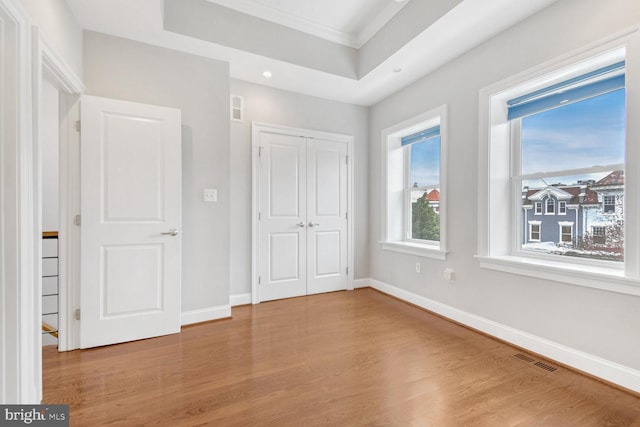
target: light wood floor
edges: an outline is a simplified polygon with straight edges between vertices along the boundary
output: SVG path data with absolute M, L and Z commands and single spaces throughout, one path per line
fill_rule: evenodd
M 204 425 L 227 426 L 596 426 L 640 426 L 640 398 L 560 367 L 553 373 L 534 364 L 556 365 L 474 332 L 372 290 L 366 289 L 352 292 L 340 292 L 233 308 L 233 319 L 186 327 L 181 334 L 89 350 L 59 353 L 53 348 L 44 349 L 44 403 L 70 403 L 72 426 L 124 426 L 147 425 L 187 426 Z

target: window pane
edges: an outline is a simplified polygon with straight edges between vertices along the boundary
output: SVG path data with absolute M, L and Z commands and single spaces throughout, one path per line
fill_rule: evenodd
M 523 181 L 521 202 L 522 228 L 522 250 L 549 254 L 606 260 L 623 261 L 624 231 L 624 217 L 622 208 L 624 199 L 624 171 L 610 171 L 605 173 L 554 177 L 546 179 L 532 179 Z M 553 205 L 564 206 L 563 210 L 551 214 L 545 207 L 545 215 L 535 215 L 540 202 L 546 207 Z M 535 226 L 530 225 L 533 221 L 541 223 Z
M 597 165 L 624 164 L 625 120 L 625 90 L 621 89 L 606 94 L 522 118 L 522 174 L 528 174 L 591 167 Z
M 411 213 L 412 217 L 411 232 L 411 238 L 414 239 L 436 241 L 440 241 L 439 192 L 439 188 L 426 188 L 428 189 L 411 190 Z
M 409 145 L 411 155 L 410 170 L 410 185 L 414 187 L 427 187 L 431 186 L 435 187 L 439 186 L 440 174 L 440 136 L 421 142 Z

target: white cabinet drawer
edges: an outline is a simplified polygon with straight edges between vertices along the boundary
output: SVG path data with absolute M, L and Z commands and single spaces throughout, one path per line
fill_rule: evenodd
M 56 295 L 51 295 L 49 296 L 43 296 L 42 299 L 42 311 L 43 315 L 46 314 L 50 314 L 59 312 L 58 311 L 58 296 Z
M 58 258 L 46 258 L 42 260 L 42 275 L 43 277 L 50 276 L 57 276 L 58 274 Z
M 42 257 L 47 258 L 58 257 L 58 239 L 54 238 L 48 238 L 42 240 Z
M 53 276 L 49 277 L 43 277 L 42 282 L 42 295 L 49 295 L 58 294 L 58 277 L 56 276 Z

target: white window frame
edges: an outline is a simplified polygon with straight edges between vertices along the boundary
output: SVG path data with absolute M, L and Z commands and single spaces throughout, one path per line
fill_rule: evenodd
M 541 221 L 528 221 L 529 226 L 528 237 L 528 241 L 531 242 L 540 242 L 541 240 L 541 230 L 542 232 L 541 225 Z M 533 226 L 537 226 L 538 228 L 538 239 L 533 239 L 532 236 L 533 230 Z
M 603 204 L 602 208 L 603 210 L 603 214 L 607 214 L 608 215 L 617 213 L 616 212 L 616 196 L 614 195 L 603 195 Z M 607 204 L 606 202 L 607 198 L 611 198 L 613 199 L 613 203 L 611 203 Z M 614 207 L 611 211 L 607 211 L 606 208 L 607 205 Z
M 597 237 L 601 237 L 605 241 L 606 241 L 607 229 L 607 227 L 603 225 L 592 225 L 591 228 L 591 235 L 594 240 L 594 243 Z M 597 235 L 596 233 L 596 229 L 597 229 L 599 233 Z
M 567 213 L 567 202 L 565 201 L 559 201 L 558 204 L 558 215 L 566 215 Z
M 548 197 L 545 201 L 545 207 L 544 214 L 547 215 L 555 215 L 556 213 L 556 202 L 554 198 L 550 197 Z M 551 206 L 551 210 L 549 210 L 550 205 Z
M 478 258 L 480 267 L 533 277 L 640 296 L 640 160 L 640 147 L 632 142 L 640 139 L 640 121 L 628 120 L 626 132 L 625 195 L 625 263 L 617 263 L 595 260 L 567 259 L 539 254 L 526 254 L 518 250 L 522 218 L 515 214 L 514 206 L 521 203 L 521 189 L 509 182 L 511 174 L 511 140 L 512 128 L 507 117 L 508 112 L 506 102 L 521 94 L 536 90 L 618 61 L 624 59 L 626 63 L 627 117 L 640 117 L 640 38 L 636 27 L 623 33 L 595 43 L 585 48 L 525 71 L 480 90 L 479 122 L 478 205 Z
M 543 214 L 542 203 L 543 202 L 537 201 L 535 202 L 534 203 L 534 215 L 541 215 Z
M 447 185 L 446 181 L 447 171 L 447 106 L 443 105 L 383 130 L 381 136 L 382 183 L 381 206 L 382 217 L 380 245 L 387 250 L 441 260 L 445 260 L 447 253 Z M 401 145 L 401 138 L 436 125 L 440 125 L 440 173 L 439 202 L 440 238 L 438 242 L 412 239 L 408 239 L 406 222 L 411 220 L 410 202 L 407 198 L 406 191 L 408 169 L 410 165 L 407 159 L 407 149 Z
M 571 229 L 570 234 L 571 238 L 570 242 L 572 242 L 574 237 L 574 222 L 562 221 L 558 223 L 559 227 L 559 243 L 567 243 L 562 239 L 563 235 L 562 228 L 565 227 L 570 227 Z

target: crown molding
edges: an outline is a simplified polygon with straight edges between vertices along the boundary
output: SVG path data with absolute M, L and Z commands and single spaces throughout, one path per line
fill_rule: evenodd
M 275 8 L 270 7 L 253 0 L 207 0 L 208 2 L 281 25 L 335 43 L 358 49 L 372 37 L 401 9 L 409 2 L 398 3 L 391 2 L 359 31 L 351 33 L 341 31 Z

